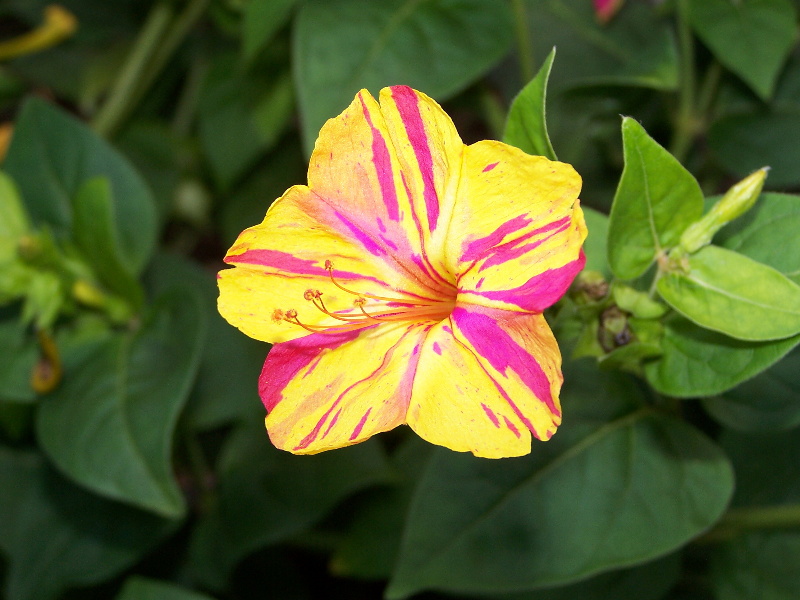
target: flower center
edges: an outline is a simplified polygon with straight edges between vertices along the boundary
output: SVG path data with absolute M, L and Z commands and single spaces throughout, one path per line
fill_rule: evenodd
M 307 289 L 302 296 L 318 310 L 339 323 L 330 326 L 316 325 L 301 322 L 295 309 L 282 310 L 276 308 L 272 316 L 274 322 L 286 322 L 303 328 L 314 333 L 340 333 L 374 325 L 381 322 L 400 322 L 441 321 L 451 314 L 455 306 L 455 294 L 452 298 L 432 299 L 416 299 L 412 300 L 382 296 L 369 293 L 353 291 L 341 285 L 333 275 L 333 263 L 326 259 L 325 267 L 329 274 L 332 284 L 342 291 L 353 296 L 352 306 L 342 310 L 329 310 L 323 299 L 323 293 L 317 289 Z

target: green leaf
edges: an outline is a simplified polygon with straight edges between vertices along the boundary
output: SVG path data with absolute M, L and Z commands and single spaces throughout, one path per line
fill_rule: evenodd
M 796 235 L 800 228 L 800 197 L 786 194 L 763 193 L 754 207 L 746 214 L 722 229 L 715 238 L 715 243 L 776 269 L 800 285 L 800 238 Z
M 744 531 L 729 541 L 714 546 L 711 563 L 711 574 L 716 596 L 720 600 L 794 600 L 800 593 L 800 573 L 796 567 L 800 558 L 800 533 L 795 529 Z M 797 477 L 797 465 L 800 458 L 800 428 L 789 432 L 754 435 L 726 432 L 720 441 L 730 456 L 736 471 L 737 487 L 732 506 L 741 514 L 749 508 L 784 507 L 795 512 L 800 501 L 800 481 Z
M 800 353 L 795 350 L 765 372 L 720 396 L 707 399 L 703 402 L 705 409 L 722 424 L 728 427 L 744 431 L 764 431 L 790 429 L 800 424 L 800 382 L 797 375 L 800 370 Z
M 777 77 L 796 40 L 797 35 L 797 11 L 790 0 L 689 0 L 689 17 L 692 27 L 721 63 L 740 77 L 764 100 L 771 98 Z
M 294 97 L 289 72 L 285 71 L 268 79 L 256 78 L 244 71 L 238 63 L 238 55 L 233 52 L 217 56 L 208 75 L 200 98 L 198 120 L 200 139 L 218 185 L 224 190 L 232 186 L 278 139 L 289 124 L 294 110 Z
M 244 7 L 242 19 L 242 33 L 243 53 L 246 60 L 251 61 L 261 49 L 265 47 L 283 25 L 287 22 L 292 10 L 298 0 L 250 0 Z
M 776 270 L 730 250 L 713 246 L 706 246 L 688 258 L 688 272 L 678 270 L 664 274 L 657 284 L 658 293 L 673 308 L 702 327 L 723 333 L 734 338 L 751 341 L 763 341 L 787 338 L 800 333 L 800 287 Z
M 263 419 L 251 420 L 236 430 L 229 439 L 219 460 L 219 496 L 217 506 L 201 520 L 196 529 L 190 547 L 190 573 L 195 580 L 212 589 L 221 589 L 235 566 L 250 553 L 298 534 L 318 521 L 343 499 L 369 486 L 389 481 L 392 475 L 380 444 L 375 439 L 352 447 L 311 456 L 298 456 L 275 449 L 270 443 L 263 425 Z
M 0 401 L 31 403 L 36 400 L 36 395 L 31 386 L 31 375 L 34 367 L 39 357 L 39 349 L 35 337 L 27 333 L 27 328 L 21 321 L 14 319 L 0 322 L 0 347 L 3 348 L 4 358 L 0 362 Z
M 176 524 L 88 493 L 57 474 L 39 455 L 32 452 L 14 451 L 0 447 L 0 529 L 0 546 L 9 560 L 5 581 L 5 599 L 10 600 L 55 600 L 66 588 L 97 584 L 110 578 L 137 562 L 175 528 Z
M 771 166 L 767 185 L 779 188 L 797 186 L 800 182 L 800 171 L 796 168 L 800 158 L 800 146 L 793 142 L 800 137 L 800 111 L 796 108 L 746 114 L 736 114 L 724 117 L 715 122 L 709 130 L 708 140 L 709 146 L 716 159 L 735 176 L 744 176 L 765 165 Z
M 650 137 L 644 129 L 635 119 L 624 117 L 622 124 L 623 147 L 625 164 L 610 213 L 608 253 L 609 263 L 614 274 L 621 279 L 633 279 L 643 274 L 660 253 L 677 244 L 686 227 L 701 217 L 703 209 L 703 194 L 695 178 L 666 150 Z
M 375 95 L 382 87 L 403 83 L 441 101 L 463 89 L 503 57 L 511 43 L 512 20 L 507 3 L 493 0 L 384 0 L 380 2 L 369 0 L 311 0 L 304 3 L 295 20 L 293 59 L 305 149 L 310 153 L 318 132 L 325 121 L 345 109 L 359 90 L 366 87 Z
M 709 396 L 724 392 L 764 371 L 779 360 L 800 342 L 800 336 L 769 342 L 748 342 L 736 339 L 698 327 L 686 319 L 676 316 L 665 321 L 665 331 L 661 346 L 663 354 L 660 358 L 646 365 L 645 372 L 648 381 L 658 392 L 671 396 L 683 398 Z
M 634 382 L 617 373 L 603 375 L 590 367 L 571 365 L 565 374 L 564 425 L 549 443 L 538 445 L 530 456 L 496 462 L 444 451 L 435 453 L 423 476 L 409 510 L 400 557 L 386 596 L 401 599 L 426 588 L 472 594 L 519 591 L 573 582 L 601 572 L 642 563 L 680 547 L 714 523 L 725 509 L 733 489 L 732 471 L 722 451 L 691 426 L 645 409 L 632 409 L 639 397 Z
M 611 273 L 607 259 L 608 253 L 607 249 L 608 241 L 609 218 L 604 214 L 589 207 L 582 207 L 588 231 L 588 235 L 584 243 L 584 251 L 586 255 L 586 261 L 585 270 L 591 270 L 598 271 L 607 277 L 611 277 Z
M 15 179 L 34 225 L 46 225 L 62 237 L 68 237 L 72 227 L 73 213 L 73 202 L 80 186 L 88 179 L 99 176 L 107 176 L 111 185 L 121 258 L 130 272 L 138 274 L 147 262 L 155 246 L 157 233 L 156 212 L 152 196 L 145 183 L 125 159 L 105 141 L 98 137 L 84 124 L 65 114 L 61 110 L 38 98 L 32 98 L 23 105 L 16 122 L 14 134 L 4 165 L 7 172 Z
M 135 311 L 143 304 L 143 291 L 137 280 L 124 262 L 118 240 L 113 198 L 110 181 L 105 177 L 96 177 L 86 181 L 77 191 L 73 205 L 73 240 L 92 267 L 95 274 L 108 289 L 130 302 Z
M 556 52 L 555 46 L 545 60 L 536 76 L 524 87 L 514 99 L 510 107 L 503 138 L 504 142 L 515 146 L 530 154 L 544 156 L 552 160 L 558 159 L 550 141 L 547 130 L 546 113 L 546 107 L 547 85 Z
M 178 288 L 161 299 L 136 333 L 118 333 L 90 345 L 74 357 L 65 356 L 65 375 L 63 383 L 41 403 L 37 419 L 37 431 L 41 446 L 61 471 L 77 482 L 98 493 L 167 516 L 181 516 L 185 509 L 184 498 L 173 476 L 171 463 L 172 443 L 175 425 L 193 382 L 202 349 L 205 323 L 199 302 L 189 288 Z
M 29 230 L 30 226 L 15 183 L 8 175 L 0 171 L 0 262 L 11 258 L 16 255 L 16 250 L 19 238 Z
M 121 591 L 116 598 L 116 600 L 214 600 L 210 596 L 186 589 L 171 583 L 163 582 L 138 576 L 134 576 L 127 579 Z

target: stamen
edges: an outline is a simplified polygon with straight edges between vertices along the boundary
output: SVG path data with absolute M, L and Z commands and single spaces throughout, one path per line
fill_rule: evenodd
M 276 323 L 278 323 L 286 319 L 283 311 L 280 309 L 276 308 L 273 312 L 272 317 L 272 321 Z
M 405 302 L 400 299 L 380 296 L 364 292 L 357 292 L 348 289 L 339 284 L 335 279 L 332 272 L 334 267 L 332 262 L 329 260 L 325 260 L 325 269 L 328 270 L 330 278 L 333 284 L 340 289 L 348 293 L 358 296 L 363 296 L 368 298 L 390 302 Z M 420 301 L 423 303 L 434 303 L 427 301 Z

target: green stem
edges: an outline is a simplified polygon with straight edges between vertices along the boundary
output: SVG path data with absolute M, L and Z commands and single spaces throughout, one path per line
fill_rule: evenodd
M 533 78 L 536 72 L 530 30 L 527 23 L 527 16 L 524 0 L 512 0 L 512 6 L 514 14 L 515 30 L 518 57 L 523 84 L 525 84 Z
M 704 76 L 698 96 L 697 109 L 697 114 L 701 116 L 704 124 L 711 121 L 711 117 L 710 113 L 715 99 L 722 73 L 722 66 L 718 61 L 714 60 L 708 68 Z
M 755 530 L 800 528 L 800 504 L 788 504 L 775 506 L 738 508 L 730 509 L 713 529 L 697 541 L 705 543 L 713 543 L 727 540 L 747 531 Z
M 678 108 L 675 125 L 675 132 L 670 149 L 671 153 L 680 161 L 684 161 L 693 141 L 696 131 L 695 112 L 695 64 L 694 41 L 690 25 L 688 21 L 688 0 L 677 0 L 677 20 L 679 44 L 680 66 L 678 98 Z
M 172 7 L 166 3 L 159 3 L 154 6 L 137 38 L 129 55 L 105 102 L 92 121 L 92 126 L 100 135 L 109 136 L 113 133 L 131 109 L 133 105 L 135 92 L 144 73 L 157 48 L 160 41 L 168 27 L 172 16 Z

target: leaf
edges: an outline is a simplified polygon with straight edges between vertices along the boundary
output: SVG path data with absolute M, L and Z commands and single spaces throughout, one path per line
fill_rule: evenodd
M 701 328 L 681 317 L 675 316 L 664 321 L 665 333 L 661 345 L 662 357 L 647 364 L 645 370 L 647 380 L 659 393 L 681 398 L 709 396 L 724 392 L 764 371 L 779 360 L 800 342 L 800 336 L 769 342 L 750 342 L 739 340 Z
M 140 329 L 134 333 L 118 333 L 91 345 L 72 360 L 65 356 L 65 376 L 62 385 L 42 402 L 37 417 L 37 431 L 40 444 L 49 457 L 65 475 L 97 493 L 170 517 L 182 515 L 185 509 L 184 498 L 173 476 L 171 462 L 172 440 L 176 422 L 193 382 L 202 349 L 205 322 L 198 301 L 188 288 L 179 288 L 160 299 Z
M 135 310 L 140 309 L 143 302 L 143 291 L 137 280 L 124 262 L 117 237 L 116 224 L 110 181 L 105 177 L 96 177 L 87 180 L 77 191 L 73 205 L 73 240 L 89 263 L 99 279 L 108 289 L 129 301 Z
M 723 453 L 698 431 L 684 423 L 632 406 L 641 400 L 632 381 L 618 374 L 602 374 L 587 367 L 575 372 L 575 364 L 565 375 L 564 422 L 557 436 L 526 457 L 495 462 L 438 450 L 426 469 L 409 510 L 399 561 L 387 591 L 387 598 L 403 598 L 426 588 L 468 594 L 510 592 L 569 583 L 601 572 L 642 563 L 680 547 L 714 523 L 725 509 L 733 489 L 732 472 Z
M 294 110 L 294 98 L 289 73 L 285 71 L 269 79 L 255 78 L 239 67 L 237 53 L 226 53 L 216 57 L 208 75 L 200 97 L 198 123 L 201 143 L 219 187 L 224 190 L 230 188 L 278 139 L 289 124 Z
M 0 263 L 15 256 L 19 238 L 29 230 L 30 226 L 15 183 L 8 175 L 0 171 Z
M 549 138 L 547 130 L 546 109 L 547 84 L 557 49 L 553 47 L 536 76 L 522 89 L 512 102 L 509 112 L 503 137 L 504 142 L 517 147 L 530 154 L 544 156 L 552 160 L 558 160 Z
M 284 540 L 305 530 L 326 515 L 335 505 L 354 493 L 373 485 L 387 482 L 392 476 L 378 440 L 372 440 L 346 449 L 309 456 L 297 456 L 275 449 L 270 443 L 261 419 L 253 419 L 237 429 L 228 440 L 219 461 L 219 504 L 197 525 L 190 547 L 190 573 L 194 580 L 211 589 L 221 589 L 235 566 L 249 554 L 261 548 Z
M 661 252 L 677 244 L 684 229 L 703 215 L 703 194 L 695 178 L 667 151 L 651 138 L 637 121 L 625 116 L 622 123 L 623 148 L 625 164 L 610 213 L 608 255 L 609 263 L 614 274 L 621 279 L 633 279 L 643 274 Z
M 163 582 L 138 576 L 134 576 L 127 579 L 121 591 L 116 598 L 116 600 L 214 600 L 210 596 L 186 589 L 171 583 Z
M 494 65 L 507 51 L 511 42 L 512 20 L 507 3 L 493 0 L 385 0 L 379 2 L 369 0 L 310 0 L 302 5 L 295 20 L 293 60 L 305 150 L 310 153 L 319 130 L 326 120 L 344 110 L 359 90 L 366 87 L 375 95 L 382 87 L 403 83 L 441 101 L 460 91 Z
M 36 395 L 31 386 L 31 375 L 34 367 L 39 357 L 39 349 L 34 336 L 28 335 L 26 326 L 20 320 L 13 319 L 0 322 L 0 346 L 3 350 L 3 360 L 0 360 L 0 401 L 31 403 L 36 400 Z
M 708 141 L 712 153 L 722 166 L 736 176 L 745 176 L 758 168 L 768 164 L 771 168 L 768 180 L 768 186 L 782 188 L 800 185 L 800 172 L 796 167 L 800 159 L 800 147 L 793 141 L 800 137 L 800 110 L 796 108 L 745 114 L 736 114 L 724 117 L 716 121 L 709 130 Z
M 658 282 L 657 289 L 662 298 L 676 310 L 702 327 L 723 333 L 734 338 L 751 341 L 763 341 L 786 338 L 800 333 L 800 287 L 777 271 L 733 251 L 713 246 L 706 246 L 688 258 L 689 272 L 677 271 L 665 273 Z
M 742 431 L 765 431 L 790 429 L 800 424 L 800 382 L 797 377 L 800 367 L 800 353 L 796 351 L 790 353 L 770 369 L 720 396 L 704 399 L 703 406 L 710 414 L 725 426 Z
M 550 89 L 556 91 L 588 86 L 613 85 L 635 86 L 665 90 L 677 89 L 678 83 L 678 59 L 671 23 L 660 16 L 654 8 L 642 2 L 628 2 L 607 26 L 598 24 L 591 2 L 584 0 L 545 0 L 525 3 L 527 22 L 533 46 L 533 57 L 546 56 L 554 46 L 558 47 L 559 64 L 550 81 Z
M 108 501 L 87 492 L 58 475 L 38 454 L 26 451 L 14 451 L 0 447 L 0 529 L 0 546 L 8 558 L 4 597 L 8 600 L 55 600 L 66 588 L 97 584 L 110 578 L 137 562 L 175 528 L 176 523 L 158 518 L 151 514 Z
M 800 197 L 786 194 L 763 193 L 750 211 L 721 230 L 715 238 L 715 243 L 776 269 L 800 285 L 800 238 L 796 235 L 800 228 Z
M 800 534 L 794 529 L 744 531 L 730 540 L 715 546 L 711 559 L 711 574 L 716 597 L 722 600 L 792 600 L 800 595 L 800 572 L 796 569 L 800 555 Z M 756 435 L 726 432 L 720 440 L 730 456 L 736 470 L 737 488 L 733 503 L 734 508 L 740 510 L 787 506 L 788 510 L 800 503 L 800 481 L 797 477 L 797 465 L 800 460 L 800 429 L 786 432 Z
M 742 78 L 764 101 L 771 97 L 777 77 L 796 40 L 797 11 L 790 0 L 689 0 L 689 20 L 694 30 L 722 64 Z
M 583 246 L 586 257 L 586 261 L 585 270 L 591 270 L 598 271 L 607 277 L 611 277 L 611 272 L 608 264 L 607 255 L 609 218 L 604 214 L 589 207 L 582 207 L 588 231 L 588 235 Z
M 250 0 L 244 7 L 242 21 L 242 33 L 243 53 L 246 60 L 251 61 L 255 56 L 274 36 L 281 27 L 286 23 L 297 0 Z
M 23 106 L 16 121 L 14 133 L 3 167 L 16 181 L 32 222 L 38 226 L 46 225 L 62 237 L 68 237 L 72 227 L 74 199 L 79 188 L 87 179 L 98 176 L 107 176 L 111 185 L 121 258 L 131 273 L 138 274 L 147 262 L 155 246 L 157 233 L 156 212 L 152 196 L 145 183 L 124 158 L 106 142 L 97 136 L 86 126 L 41 99 L 31 98 Z

